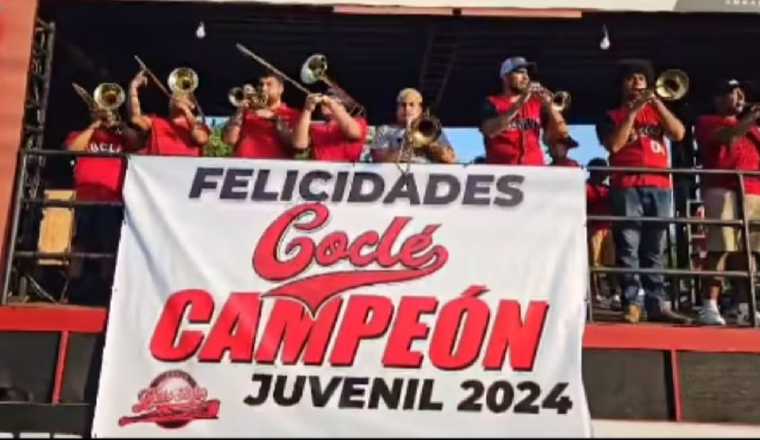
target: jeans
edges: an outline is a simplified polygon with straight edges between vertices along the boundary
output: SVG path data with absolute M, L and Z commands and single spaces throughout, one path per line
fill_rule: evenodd
M 666 235 L 669 224 L 634 221 L 616 222 L 613 228 L 616 248 L 616 262 L 619 267 L 635 269 L 642 268 L 663 269 L 665 265 Z M 613 214 L 617 216 L 652 217 L 671 217 L 672 195 L 671 190 L 648 187 L 624 189 L 613 189 L 612 195 Z M 657 314 L 666 308 L 668 303 L 664 285 L 664 275 L 633 274 L 627 273 L 619 277 L 626 305 L 645 306 L 647 312 Z M 640 296 L 639 291 L 643 288 L 645 296 Z

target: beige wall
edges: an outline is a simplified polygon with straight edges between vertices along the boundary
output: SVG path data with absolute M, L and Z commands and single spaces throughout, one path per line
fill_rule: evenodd
M 33 31 L 38 4 L 38 0 L 5 0 L 0 3 L 0 246 L 0 278 L 4 275 L 6 251 L 11 215 L 17 155 L 21 140 L 21 132 L 26 91 L 27 75 L 30 61 Z

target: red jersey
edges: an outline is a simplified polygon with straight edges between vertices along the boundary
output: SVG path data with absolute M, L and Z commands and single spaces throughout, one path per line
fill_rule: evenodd
M 542 103 L 538 97 L 525 102 L 507 128 L 492 138 L 486 138 L 486 163 L 493 164 L 518 165 L 544 165 L 544 154 L 541 147 L 540 136 L 542 117 Z M 509 98 L 502 96 L 492 96 L 487 99 L 495 110 L 494 116 L 508 112 L 515 105 Z
M 355 119 L 359 124 L 361 128 L 361 138 L 356 141 L 347 140 L 338 123 L 332 120 L 326 123 L 314 124 L 310 127 L 311 145 L 315 159 L 324 161 L 341 162 L 357 162 L 360 160 L 367 136 L 368 128 L 366 120 L 362 118 Z
M 74 173 L 74 180 L 77 200 L 88 201 L 120 201 L 125 173 L 125 164 L 123 158 L 91 157 L 84 156 L 77 158 Z M 108 152 L 119 153 L 124 151 L 126 142 L 123 136 L 108 130 L 98 128 L 94 130 L 86 151 L 95 152 Z M 64 143 L 68 148 L 81 132 L 71 132 Z
M 565 157 L 567 158 L 557 160 L 552 162 L 551 166 L 575 167 L 580 167 L 580 164 L 576 161 L 572 159 Z
M 653 104 L 646 104 L 636 117 L 631 136 L 625 146 L 617 152 L 610 155 L 610 166 L 617 167 L 632 167 L 667 168 L 669 164 L 669 154 L 659 112 L 655 108 Z M 611 177 L 612 188 L 652 187 L 666 189 L 671 187 L 669 174 L 613 173 Z M 608 112 L 608 116 L 616 127 L 622 124 L 630 110 L 626 107 L 622 107 Z
M 191 156 L 198 157 L 202 155 L 202 147 L 196 144 L 192 138 L 189 124 L 184 117 L 179 119 L 179 124 L 172 120 L 154 116 L 150 117 L 152 125 L 151 132 L 146 147 L 146 154 L 152 155 L 171 156 Z M 203 125 L 204 129 L 208 132 L 208 128 Z
M 695 136 L 699 147 L 702 164 L 705 169 L 718 169 L 760 171 L 760 155 L 758 151 L 760 144 L 760 128 L 753 126 L 747 134 L 738 140 L 731 146 L 713 140 L 714 135 L 721 129 L 734 127 L 740 123 L 736 117 L 725 117 L 717 115 L 701 116 L 696 122 Z M 736 190 L 738 189 L 738 177 L 729 175 L 704 175 L 703 180 L 706 187 L 719 187 Z M 760 194 L 760 178 L 747 176 L 745 180 L 745 188 L 747 193 L 754 194 Z
M 602 184 L 594 184 L 587 182 L 586 186 L 587 208 L 587 215 L 612 215 L 611 205 L 610 190 L 609 186 Z M 588 222 L 589 230 L 593 232 L 600 229 L 611 229 L 612 225 L 611 222 Z
M 235 157 L 270 159 L 291 159 L 293 154 L 289 147 L 280 140 L 276 128 L 275 121 L 271 119 L 266 119 L 256 115 L 252 110 L 245 113 L 241 128 L 239 141 L 235 149 Z M 301 113 L 283 103 L 274 110 L 275 115 L 284 120 L 286 124 L 293 126 Z

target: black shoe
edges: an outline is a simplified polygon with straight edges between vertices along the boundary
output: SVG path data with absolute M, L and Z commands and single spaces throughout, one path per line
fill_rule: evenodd
M 675 312 L 668 308 L 666 308 L 656 312 L 648 312 L 648 321 L 655 322 L 662 322 L 679 324 L 688 325 L 693 323 L 693 319 Z

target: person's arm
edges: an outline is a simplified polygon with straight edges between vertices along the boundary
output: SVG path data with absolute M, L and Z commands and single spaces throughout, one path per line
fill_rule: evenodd
M 685 128 L 683 124 L 664 104 L 660 99 L 655 96 L 652 100 L 654 106 L 661 118 L 661 122 L 666 135 L 672 140 L 677 142 L 683 140 L 685 133 Z
M 144 147 L 145 137 L 139 132 L 133 128 L 123 123 L 122 123 L 120 127 L 121 132 L 124 142 L 123 146 L 126 152 L 134 152 L 138 151 Z
M 361 126 L 347 111 L 345 107 L 329 97 L 323 97 L 323 103 L 333 112 L 334 118 L 344 136 L 350 141 L 356 141 L 362 139 L 363 131 Z
M 127 107 L 131 123 L 141 130 L 146 132 L 150 130 L 152 126 L 152 123 L 150 118 L 142 114 L 138 92 L 139 88 L 147 84 L 148 80 L 143 71 L 140 71 L 135 77 L 130 84 L 129 93 L 129 98 L 127 103 Z
M 569 128 L 562 113 L 557 110 L 553 104 L 551 99 L 549 98 L 546 100 L 542 100 L 543 104 L 541 114 L 541 118 L 544 128 L 543 142 L 549 145 L 553 145 L 562 140 L 567 139 L 570 135 Z
M 234 147 L 239 142 L 241 130 L 247 109 L 245 106 L 241 106 L 234 114 L 233 116 L 229 118 L 223 130 L 222 137 L 223 142 Z
M 68 138 L 65 146 L 67 150 L 72 151 L 85 151 L 87 150 L 94 132 L 101 125 L 101 121 L 102 120 L 98 119 L 93 122 L 84 130 L 80 132 L 70 140 Z
M 600 140 L 606 149 L 612 153 L 618 152 L 626 145 L 627 145 L 632 134 L 636 118 L 643 107 L 649 102 L 648 99 L 640 99 L 635 101 L 621 124 L 613 124 L 609 129 L 607 134 L 600 136 Z
M 739 120 L 738 124 L 732 127 L 725 127 L 715 132 L 712 137 L 712 140 L 724 145 L 734 146 L 738 140 L 745 136 L 760 118 L 760 106 L 753 106 L 750 111 Z
M 176 105 L 183 113 L 189 128 L 192 139 L 196 146 L 201 147 L 205 146 L 209 140 L 209 135 L 210 131 L 203 121 L 198 121 L 188 105 L 183 102 Z
M 455 150 L 451 145 L 444 132 L 441 132 L 440 137 L 429 146 L 429 156 L 434 162 L 446 164 L 453 164 L 457 163 L 457 158 Z
M 488 100 L 484 105 L 481 116 L 482 124 L 481 122 L 480 130 L 487 138 L 491 138 L 497 135 L 506 129 L 532 94 L 527 93 L 520 96 L 511 108 L 506 113 L 498 114 L 493 105 Z
M 296 122 L 294 129 L 293 127 L 291 142 L 293 148 L 300 151 L 308 148 L 310 143 L 309 131 L 312 119 L 312 115 L 320 101 L 324 99 L 321 95 L 315 94 L 311 94 L 307 96 L 304 108 Z

